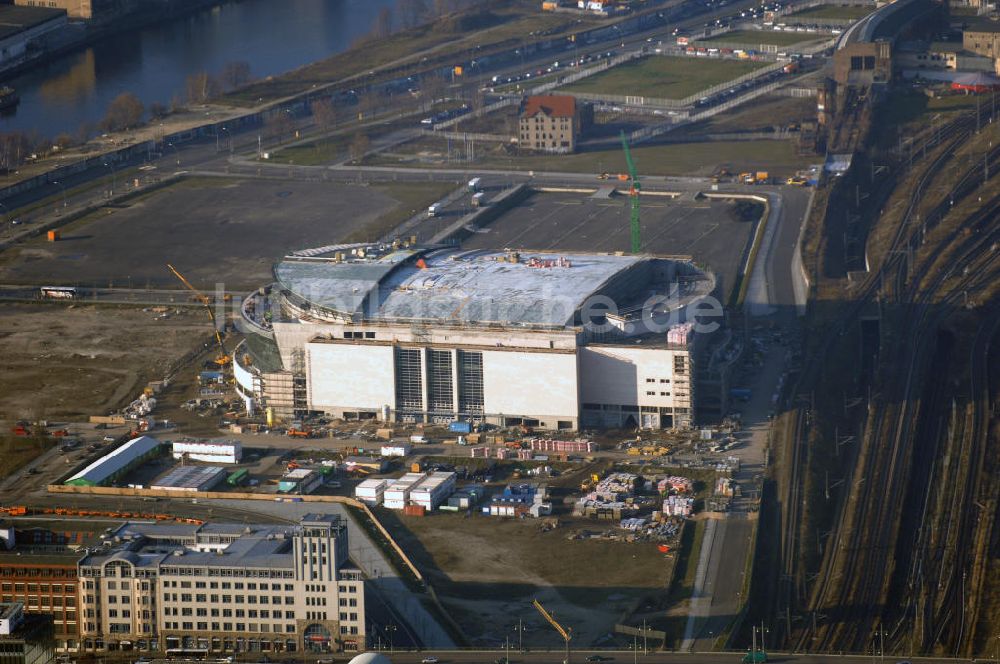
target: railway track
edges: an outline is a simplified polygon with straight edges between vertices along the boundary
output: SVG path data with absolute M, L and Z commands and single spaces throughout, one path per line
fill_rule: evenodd
M 950 275 L 943 274 L 924 293 L 916 292 L 920 279 L 912 279 L 904 299 L 915 304 L 918 315 L 907 344 L 897 349 L 896 356 L 907 360 L 907 377 L 894 403 L 899 405 L 893 413 L 886 413 L 884 401 L 869 405 L 869 422 L 880 424 L 877 428 L 868 426 L 861 452 L 859 495 L 852 514 L 844 502 L 837 516 L 833 546 L 827 546 L 818 583 L 812 595 L 813 627 L 804 628 L 795 642 L 795 650 L 865 649 L 885 597 L 885 589 L 891 575 L 885 573 L 889 549 L 898 536 L 891 524 L 899 524 L 885 497 L 905 485 L 911 427 L 913 398 L 914 378 L 920 351 L 926 344 L 927 330 L 935 329 L 940 320 L 930 321 L 929 300 Z M 948 195 L 927 212 L 921 229 L 911 230 L 911 221 L 924 202 L 928 190 L 958 147 L 971 137 L 974 127 L 982 123 L 985 109 L 980 109 L 978 119 L 975 113 L 963 115 L 933 130 L 916 149 L 926 153 L 929 146 L 947 145 L 921 172 L 906 210 L 894 232 L 886 257 L 864 282 L 840 329 L 855 319 L 877 291 L 886 275 L 904 269 L 900 247 L 911 246 L 927 229 L 936 226 L 959 201 L 972 193 L 1000 159 L 1000 146 L 984 153 L 983 166 L 969 167 Z M 816 610 L 831 605 L 841 607 L 864 606 L 865 617 L 848 628 L 841 619 L 816 628 Z M 798 470 L 794 468 L 787 498 L 789 516 L 797 513 L 801 503 L 801 483 Z M 794 535 L 787 528 L 783 549 L 785 575 L 794 571 Z M 850 539 L 863 525 L 877 540 L 868 547 L 852 546 Z M 995 200 L 981 210 L 973 223 L 977 228 L 992 215 L 1000 215 L 1000 201 Z M 798 447 L 804 433 L 801 414 L 793 432 L 793 463 L 799 465 Z M 965 261 L 973 252 L 979 252 L 992 235 L 986 232 L 962 256 Z M 876 454 L 876 441 L 893 440 L 889 455 Z M 861 564 L 862 575 L 847 581 L 844 574 Z M 968 274 L 962 280 L 966 290 L 982 278 Z M 836 336 L 831 333 L 822 345 L 827 352 Z M 790 583 L 787 597 L 788 611 L 794 603 Z M 815 365 L 803 372 L 803 378 L 811 378 Z M 873 479 L 885 476 L 887 481 L 877 484 Z M 953 292 L 945 301 L 952 304 L 956 296 Z M 890 639 L 900 631 L 898 622 Z M 889 416 L 895 424 L 888 428 Z M 846 558 L 837 556 L 844 549 Z

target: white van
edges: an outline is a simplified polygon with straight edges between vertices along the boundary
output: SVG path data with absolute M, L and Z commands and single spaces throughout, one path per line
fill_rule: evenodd
M 441 209 L 441 204 L 435 203 L 428 207 L 427 213 L 428 217 L 435 217 L 440 213 Z

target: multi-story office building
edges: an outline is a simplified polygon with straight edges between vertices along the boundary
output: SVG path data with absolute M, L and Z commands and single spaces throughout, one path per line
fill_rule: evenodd
M 274 652 L 358 650 L 365 646 L 364 585 L 361 572 L 349 564 L 347 525 L 337 516 L 314 514 L 305 516 L 296 526 L 250 526 L 235 524 L 176 525 L 127 523 L 108 535 L 100 549 L 89 553 L 79 564 L 80 582 L 81 639 L 85 650 L 194 650 L 211 652 L 268 651 Z
M 77 563 L 83 554 L 82 547 L 94 539 L 96 533 L 84 531 L 58 531 L 31 524 L 15 528 L 12 524 L 4 529 L 3 546 L 0 546 L 0 602 L 22 604 L 27 615 L 47 615 L 52 617 L 52 633 L 55 649 L 64 652 L 72 652 L 78 648 L 79 633 L 77 597 Z

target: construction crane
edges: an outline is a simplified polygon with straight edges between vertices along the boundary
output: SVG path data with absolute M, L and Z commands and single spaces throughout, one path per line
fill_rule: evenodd
M 211 299 L 196 288 L 177 270 L 171 264 L 167 264 L 168 269 L 183 283 L 185 287 L 191 291 L 193 300 L 201 303 L 208 311 L 212 324 L 214 335 L 220 351 L 220 355 L 214 360 L 217 365 L 222 366 L 228 365 L 231 360 L 219 330 L 215 314 L 211 304 Z
M 621 140 L 629 173 L 629 194 L 631 201 L 630 230 L 631 238 L 631 254 L 639 254 L 641 247 L 640 214 L 640 194 L 641 186 L 631 154 L 625 131 L 621 131 Z
M 534 606 L 538 611 L 552 626 L 564 640 L 565 644 L 565 658 L 563 664 L 569 664 L 570 660 L 570 643 L 572 636 L 572 628 L 563 628 L 547 610 L 543 606 L 537 599 L 532 600 Z

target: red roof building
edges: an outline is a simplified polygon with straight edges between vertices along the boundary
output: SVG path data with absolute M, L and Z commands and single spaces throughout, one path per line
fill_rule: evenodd
M 519 125 L 519 145 L 522 150 L 539 151 L 557 153 L 569 153 L 575 151 L 581 128 L 580 106 L 574 97 L 567 95 L 545 95 L 528 97 L 522 102 Z

